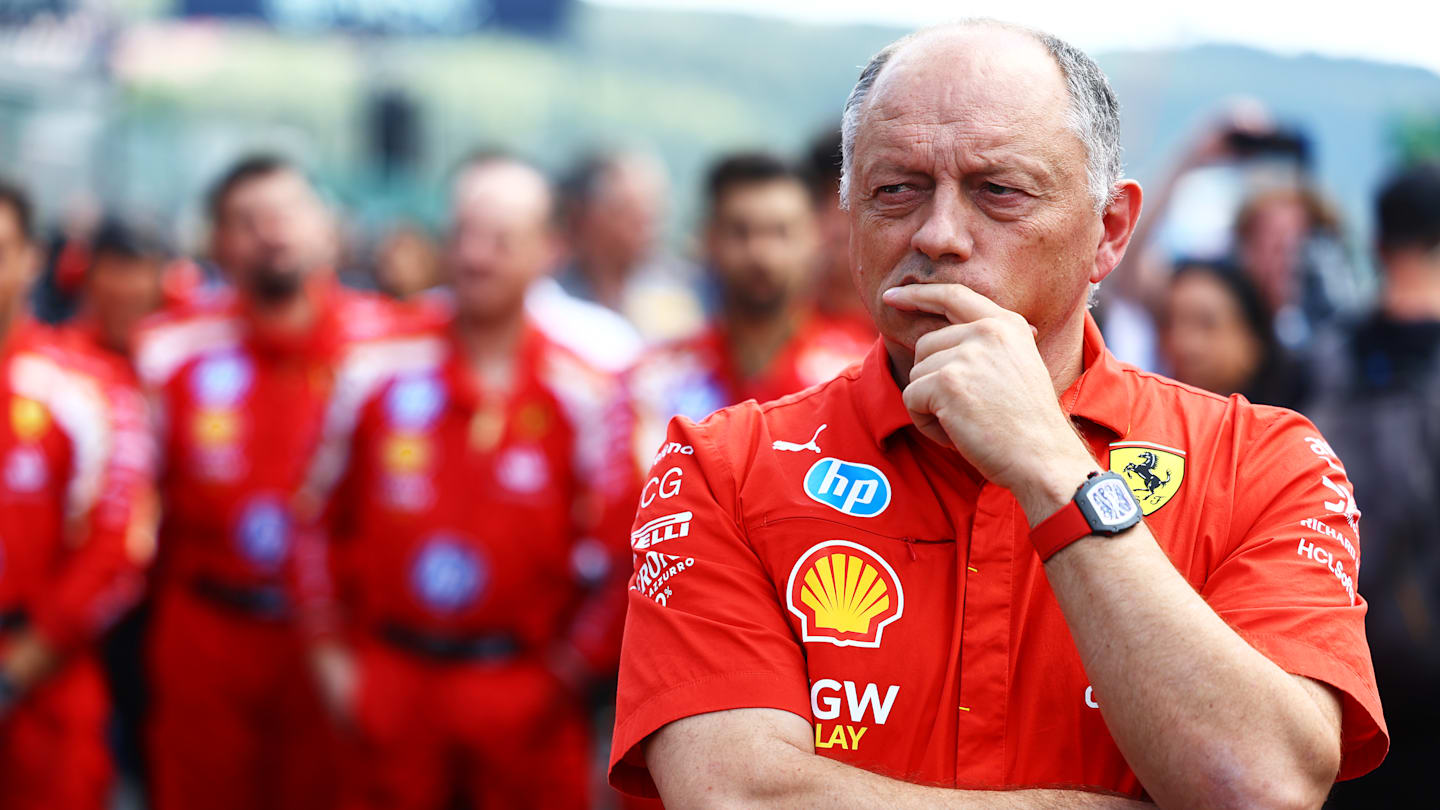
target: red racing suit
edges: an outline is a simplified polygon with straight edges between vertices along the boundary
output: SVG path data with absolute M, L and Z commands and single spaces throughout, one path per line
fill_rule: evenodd
M 346 290 L 327 277 L 306 288 L 320 315 L 307 331 L 282 338 L 257 330 L 244 302 L 227 295 L 162 315 L 142 330 L 136 341 L 136 365 L 157 405 L 163 469 L 160 481 L 164 507 L 148 653 L 152 706 L 148 742 L 153 806 L 161 810 L 200 808 L 324 808 L 334 805 L 336 785 L 335 747 L 294 621 L 292 501 L 317 440 L 335 369 L 345 352 L 402 327 L 402 312 L 384 299 Z
M 478 387 L 448 330 L 356 354 L 338 379 L 324 443 L 306 490 L 326 504 L 328 541 L 312 546 L 331 554 L 302 555 L 302 586 L 317 633 L 341 633 L 356 652 L 360 674 L 354 713 L 356 740 L 347 774 L 353 807 L 439 808 L 457 794 L 479 807 L 587 807 L 591 756 L 586 713 L 579 696 L 556 675 L 556 661 L 582 662 L 593 675 L 613 676 L 624 614 L 628 524 L 637 494 L 636 470 L 629 460 L 631 414 L 619 380 L 597 370 L 527 326 L 508 392 Z
M 155 540 L 154 452 L 142 396 L 120 363 L 68 336 L 33 322 L 17 324 L 0 348 L 0 477 L 0 656 L 5 657 L 19 632 L 35 631 L 58 655 L 58 667 L 7 709 L 0 721 L 0 792 L 6 808 L 105 808 L 109 802 L 111 767 L 106 741 L 109 702 L 92 642 L 139 598 Z

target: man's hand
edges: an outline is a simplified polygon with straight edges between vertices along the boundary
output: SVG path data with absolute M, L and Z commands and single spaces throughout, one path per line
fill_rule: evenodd
M 359 676 L 358 667 L 353 654 L 346 646 L 334 641 L 321 641 L 311 649 L 311 664 L 323 701 L 332 717 L 342 728 L 353 729 L 355 721 L 355 707 Z
M 1069 500 L 1096 464 L 1059 404 L 1054 383 L 1036 345 L 1034 328 L 1023 318 L 960 284 L 911 284 L 886 291 L 883 301 L 900 310 L 929 312 L 945 317 L 951 324 L 923 335 L 915 345 L 915 362 L 902 397 L 917 427 L 930 439 L 958 450 L 987 479 L 1014 492 L 1034 526 Z
M 5 715 L 36 686 L 56 668 L 59 662 L 59 655 L 47 640 L 32 629 L 23 629 L 9 640 L 5 657 L 0 663 L 0 683 L 4 684 L 0 691 L 0 718 Z

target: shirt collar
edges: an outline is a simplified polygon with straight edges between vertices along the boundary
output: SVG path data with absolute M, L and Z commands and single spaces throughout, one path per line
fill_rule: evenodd
M 1062 407 L 1073 417 L 1083 418 L 1121 437 L 1128 433 L 1130 417 L 1129 403 L 1119 362 L 1106 348 L 1100 330 L 1088 312 L 1084 324 L 1083 351 L 1084 372 L 1061 396 Z M 902 394 L 891 373 L 889 355 L 883 340 L 876 341 L 864 360 L 856 382 L 854 398 L 862 419 L 869 427 L 876 443 L 881 444 L 892 434 L 913 424 L 903 402 Z

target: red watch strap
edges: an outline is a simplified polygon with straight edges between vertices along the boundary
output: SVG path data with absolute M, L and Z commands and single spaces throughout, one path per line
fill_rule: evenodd
M 1033 528 L 1030 533 L 1030 539 L 1043 563 L 1069 545 L 1093 533 L 1088 521 L 1075 501 L 1071 500 L 1055 513 Z

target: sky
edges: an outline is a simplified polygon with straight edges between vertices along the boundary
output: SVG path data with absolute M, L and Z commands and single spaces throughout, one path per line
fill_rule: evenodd
M 869 23 L 910 28 L 963 16 L 991 16 L 1047 30 L 1089 51 L 1142 50 L 1216 42 L 1244 44 L 1287 54 L 1314 53 L 1420 66 L 1440 74 L 1440 3 L 1429 0 L 1366 0 L 1362 3 L 1311 2 L 1304 5 L 1306 13 L 1297 12 L 1298 3 L 1251 0 L 1209 0 L 1187 3 L 1169 3 L 1152 0 L 1111 0 L 1103 4 L 1072 0 L 973 0 L 965 3 L 941 0 L 585 0 L 597 4 L 638 8 L 739 12 L 823 24 Z

